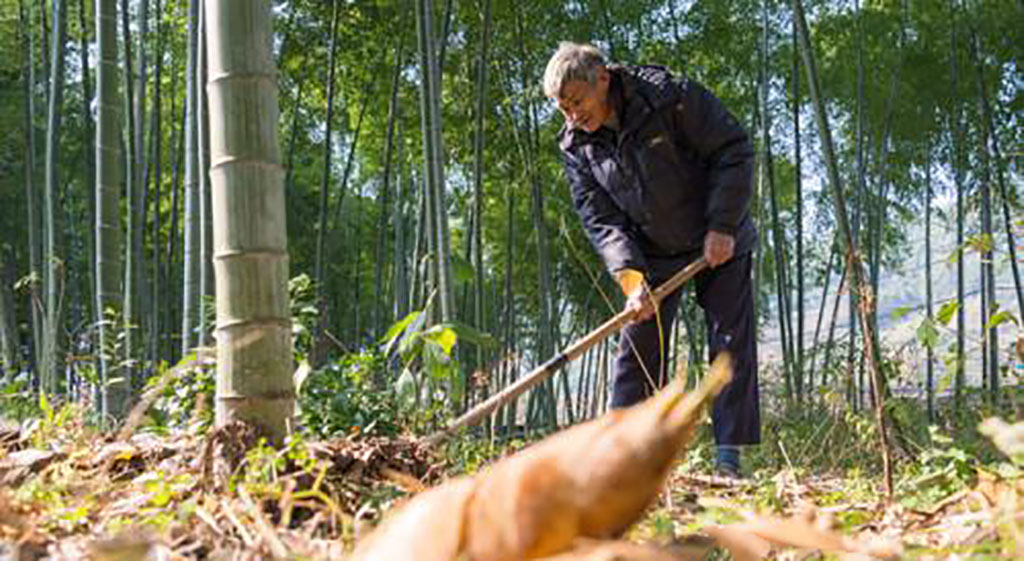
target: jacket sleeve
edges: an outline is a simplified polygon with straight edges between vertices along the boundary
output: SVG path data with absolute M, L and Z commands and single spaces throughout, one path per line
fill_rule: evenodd
M 706 213 L 708 229 L 734 235 L 749 208 L 753 194 L 753 147 L 745 130 L 714 95 L 697 82 L 683 78 L 680 83 L 680 97 L 674 112 L 675 127 L 685 146 L 689 146 L 708 167 L 708 206 Z
M 614 274 L 623 269 L 632 269 L 646 273 L 646 263 L 640 250 L 635 241 L 629 236 L 630 224 L 629 219 L 594 178 L 587 162 L 568 152 L 563 152 L 563 161 L 570 186 L 573 203 L 591 242 L 603 260 L 609 272 Z

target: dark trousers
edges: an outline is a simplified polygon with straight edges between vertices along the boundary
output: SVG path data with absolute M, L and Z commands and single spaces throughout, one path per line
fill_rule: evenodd
M 733 361 L 733 379 L 715 399 L 712 415 L 716 444 L 735 445 L 760 443 L 760 422 L 755 327 L 751 272 L 752 256 L 747 252 L 714 269 L 705 270 L 693 279 L 698 303 L 705 313 L 710 361 L 722 350 L 730 351 Z M 615 368 L 611 407 L 625 407 L 643 400 L 671 380 L 666 365 L 672 326 L 680 301 L 681 289 L 662 299 L 657 316 L 644 322 L 630 324 L 623 329 Z M 697 256 L 678 259 L 648 260 L 652 286 L 657 286 Z

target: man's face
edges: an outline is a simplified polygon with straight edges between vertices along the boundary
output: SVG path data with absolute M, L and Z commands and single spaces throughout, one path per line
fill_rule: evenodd
M 565 118 L 569 127 L 594 132 L 607 120 L 611 113 L 611 107 L 608 101 L 608 92 L 610 80 L 610 76 L 606 68 L 600 68 L 594 85 L 584 81 L 571 81 L 566 83 L 562 89 L 561 94 L 555 98 L 558 108 Z

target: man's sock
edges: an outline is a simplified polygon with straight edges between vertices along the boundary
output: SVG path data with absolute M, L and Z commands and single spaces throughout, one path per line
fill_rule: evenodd
M 721 471 L 736 475 L 738 475 L 740 470 L 740 450 L 738 446 L 730 445 L 718 445 L 716 452 L 716 468 Z

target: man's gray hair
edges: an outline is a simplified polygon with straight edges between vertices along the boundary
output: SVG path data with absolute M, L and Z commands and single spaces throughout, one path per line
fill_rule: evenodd
M 581 44 L 569 42 L 561 42 L 558 48 L 549 61 L 544 74 L 543 83 L 544 93 L 547 97 L 554 98 L 560 96 L 563 88 L 568 82 L 577 81 L 586 81 L 592 85 L 596 83 L 599 68 L 606 66 L 607 62 L 605 55 L 597 48 L 589 44 Z

